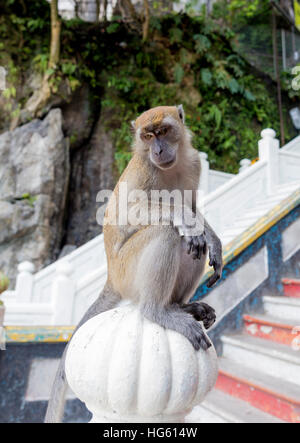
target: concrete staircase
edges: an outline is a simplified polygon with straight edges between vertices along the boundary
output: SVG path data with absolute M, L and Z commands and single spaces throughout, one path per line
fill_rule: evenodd
M 232 335 L 225 335 L 221 338 L 223 346 L 223 354 L 219 362 L 220 366 L 219 377 L 214 391 L 208 396 L 203 404 L 194 409 L 188 420 L 203 423 L 300 423 L 300 280 L 283 279 L 283 295 L 279 297 L 267 295 L 263 297 L 264 312 L 244 314 L 244 328 L 242 332 Z

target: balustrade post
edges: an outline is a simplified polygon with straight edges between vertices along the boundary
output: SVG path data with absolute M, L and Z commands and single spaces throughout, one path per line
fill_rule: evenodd
M 246 170 L 250 167 L 252 163 L 251 160 L 247 159 L 242 159 L 240 162 L 239 174 L 240 173 L 241 173 Z
M 267 185 L 266 183 L 267 191 L 267 195 L 270 195 L 274 193 L 279 182 L 279 140 L 275 138 L 277 133 L 272 129 L 266 129 L 261 132 L 262 139 L 259 142 L 259 159 L 267 162 Z
M 16 298 L 17 302 L 24 303 L 28 303 L 32 300 L 33 288 L 33 282 L 34 278 L 33 274 L 35 270 L 34 264 L 28 261 L 24 261 L 18 265 L 18 274 L 16 280 Z
M 75 297 L 76 287 L 74 282 L 70 276 L 72 272 L 73 268 L 68 261 L 57 262 L 56 269 L 56 274 L 54 280 L 52 284 L 51 293 L 51 298 L 53 306 L 54 311 L 53 318 L 53 324 L 58 325 L 72 325 L 73 323 L 74 297 Z
M 81 401 L 85 402 L 87 407 L 93 414 L 92 423 L 137 423 L 142 422 L 176 423 L 183 422 L 194 407 L 203 401 L 206 396 L 213 388 L 217 379 L 218 371 L 217 355 L 213 346 L 206 350 L 195 351 L 192 345 L 183 335 L 171 330 L 167 330 L 143 317 L 137 305 L 130 304 L 121 306 L 98 315 L 91 319 L 78 329 L 69 345 L 66 357 L 66 375 L 69 386 Z
M 209 171 L 210 167 L 209 166 L 208 157 L 207 153 L 201 152 L 200 151 L 201 169 L 201 175 L 199 187 L 200 190 L 203 191 L 204 195 L 207 195 L 209 192 Z

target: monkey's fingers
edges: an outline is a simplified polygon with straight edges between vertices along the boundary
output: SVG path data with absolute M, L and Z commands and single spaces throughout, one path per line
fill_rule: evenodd
M 199 246 L 197 238 L 193 238 L 193 251 L 192 258 L 195 260 L 199 258 Z
M 192 251 L 193 248 L 193 244 L 192 237 L 184 237 L 187 245 L 187 254 L 189 254 L 190 255 Z
M 207 250 L 206 240 L 202 237 L 204 236 L 198 237 L 191 237 L 185 236 L 185 240 L 187 244 L 187 252 L 190 256 L 191 253 L 194 260 L 199 259 L 201 259 L 203 254 L 205 255 Z
M 198 259 L 201 259 L 202 257 L 202 255 L 206 255 L 207 249 L 207 243 L 206 239 L 204 235 L 202 235 L 198 237 L 199 248 L 199 252 Z
M 207 287 L 211 287 L 221 278 L 222 272 L 222 267 L 219 266 L 214 263 L 216 262 L 213 262 L 213 266 L 215 271 L 213 275 L 209 280 L 207 284 Z

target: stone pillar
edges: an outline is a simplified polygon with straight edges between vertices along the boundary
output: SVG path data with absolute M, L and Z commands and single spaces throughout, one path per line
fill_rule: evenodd
M 215 384 L 218 372 L 216 351 L 213 346 L 207 351 L 201 350 L 196 352 L 188 340 L 179 333 L 165 329 L 143 317 L 136 305 L 127 304 L 98 315 L 83 325 L 75 334 L 69 346 L 66 358 L 66 376 L 71 389 L 93 414 L 92 423 L 112 423 L 163 422 L 168 423 L 183 422 L 192 409 L 202 401 Z
M 75 284 L 70 276 L 73 270 L 73 268 L 68 261 L 58 261 L 56 267 L 56 275 L 52 284 L 51 293 L 51 298 L 53 305 L 53 309 L 54 313 L 53 318 L 53 325 L 73 325 L 73 320 L 74 300 L 76 289 Z
M 272 129 L 266 129 L 261 132 L 262 139 L 259 142 L 259 159 L 267 162 L 267 184 L 266 182 L 267 195 L 272 195 L 276 191 L 276 187 L 279 182 L 279 140 L 276 139 L 276 132 Z
M 209 193 L 209 167 L 208 156 L 205 152 L 200 152 L 201 166 L 201 173 L 199 189 L 206 195 Z
M 18 265 L 18 273 L 16 281 L 16 298 L 17 302 L 24 303 L 28 303 L 31 301 L 33 290 L 33 282 L 34 278 L 33 274 L 35 270 L 34 264 L 28 261 L 24 261 Z
M 246 170 L 250 167 L 252 163 L 251 164 L 251 160 L 247 159 L 242 159 L 240 162 L 239 174 L 240 173 L 241 173 Z

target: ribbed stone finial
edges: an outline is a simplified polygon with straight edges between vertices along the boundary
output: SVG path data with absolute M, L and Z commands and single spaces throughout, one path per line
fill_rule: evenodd
M 128 304 L 111 310 L 97 316 L 85 323 L 75 334 L 69 346 L 66 358 L 66 376 L 71 389 L 93 414 L 92 423 L 141 422 L 184 422 L 185 417 L 196 405 L 200 403 L 215 384 L 218 372 L 216 351 L 213 346 L 206 351 L 200 350 L 196 352 L 190 342 L 181 334 L 161 327 L 145 319 L 136 305 Z
M 261 136 L 263 139 L 266 138 L 271 138 L 275 139 L 276 135 L 276 133 L 273 129 L 269 128 L 266 129 L 265 129 L 261 132 Z

